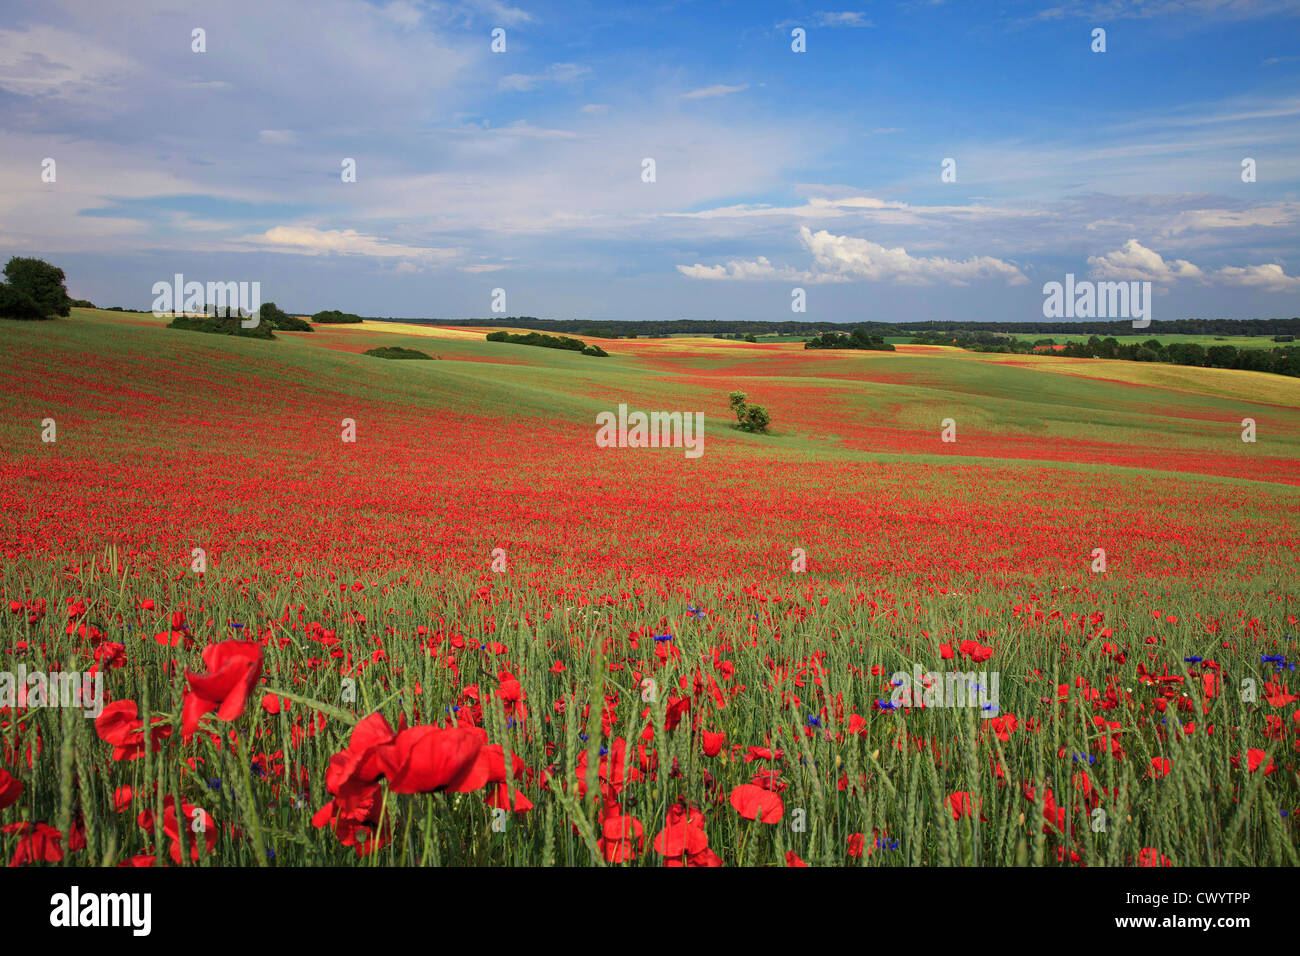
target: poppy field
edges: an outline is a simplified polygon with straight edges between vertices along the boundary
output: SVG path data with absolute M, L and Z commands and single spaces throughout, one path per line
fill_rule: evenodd
M 1146 369 L 1136 364 L 901 345 L 896 352 L 806 352 L 801 345 L 686 338 L 599 341 L 608 358 L 485 340 L 482 330 L 367 322 L 257 340 L 174 331 L 150 315 L 75 309 L 69 319 L 0 328 L 1 672 L 43 675 L 44 692 L 0 696 L 0 853 L 11 866 L 867 866 L 1294 866 L 1300 863 L 1300 604 L 1300 382 L 1247 371 Z M 703 455 L 691 459 L 678 448 L 597 447 L 595 416 L 619 407 L 705 414 Z M 767 435 L 737 430 L 726 396 L 740 389 L 773 413 Z M 416 348 L 437 360 L 399 363 L 363 354 L 378 347 Z

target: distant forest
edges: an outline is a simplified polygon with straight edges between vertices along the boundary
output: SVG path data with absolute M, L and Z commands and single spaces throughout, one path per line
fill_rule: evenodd
M 744 320 L 653 320 L 637 321 L 548 319 L 526 316 L 496 318 L 452 319 L 374 318 L 379 321 L 482 327 L 518 327 L 596 337 L 663 337 L 675 334 L 718 335 L 812 335 L 820 332 L 861 328 L 873 336 L 915 335 L 965 331 L 1009 333 L 1117 336 L 1173 334 L 1265 336 L 1300 335 L 1300 317 L 1261 319 L 1202 319 L 1154 320 L 1143 329 L 1134 329 L 1131 320 L 1106 321 L 1100 320 L 1009 322 L 965 322 L 961 321 L 889 323 L 885 322 L 785 321 L 771 322 Z

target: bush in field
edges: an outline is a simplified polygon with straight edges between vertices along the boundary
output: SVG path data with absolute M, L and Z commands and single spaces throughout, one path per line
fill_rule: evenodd
M 203 317 L 179 316 L 167 324 L 168 328 L 224 335 L 271 340 L 275 339 L 271 325 L 262 321 L 255 327 L 247 328 L 243 326 L 240 318 L 235 316 Z
M 739 427 L 744 430 L 754 432 L 766 432 L 771 422 L 771 416 L 766 407 L 748 404 L 746 393 L 739 391 L 734 391 L 729 394 L 729 405 L 732 411 L 736 414 Z
M 487 333 L 485 341 L 527 345 L 580 352 L 595 356 L 596 352 L 588 351 L 589 348 L 600 348 L 596 346 L 588 346 L 580 340 L 564 336 L 554 336 L 533 331 L 523 334 L 512 334 L 501 330 Z
M 598 345 L 593 343 L 588 345 L 582 350 L 583 354 L 599 357 L 608 357 L 608 353 Z
M 322 323 L 326 324 L 359 323 L 363 321 L 359 315 L 348 313 L 344 313 L 338 310 L 323 310 L 311 316 L 311 321 L 318 324 Z
M 5 283 L 0 283 L 0 317 L 25 320 L 40 320 L 69 315 L 72 302 L 66 291 L 64 270 L 36 258 L 12 257 L 4 268 Z
M 379 347 L 367 350 L 362 354 L 385 359 L 399 359 L 432 360 L 432 356 L 418 350 L 402 347 Z
M 266 302 L 261 305 L 258 314 L 262 323 L 269 325 L 273 329 L 292 331 L 313 331 L 312 324 L 298 317 L 289 315 L 284 312 L 273 302 Z

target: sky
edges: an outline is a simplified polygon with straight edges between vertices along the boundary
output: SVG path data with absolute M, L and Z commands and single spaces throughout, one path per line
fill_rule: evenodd
M 65 269 L 70 294 L 101 304 L 150 309 L 157 281 L 259 281 L 262 298 L 298 315 L 332 307 L 373 317 L 491 318 L 495 289 L 505 314 L 594 320 L 1041 321 L 1045 284 L 1066 279 L 1152 281 L 1152 318 L 1300 316 L 1300 3 L 1236 0 L 996 2 L 710 3 L 299 0 L 129 1 L 5 3 L 0 18 L 0 255 L 39 256 Z

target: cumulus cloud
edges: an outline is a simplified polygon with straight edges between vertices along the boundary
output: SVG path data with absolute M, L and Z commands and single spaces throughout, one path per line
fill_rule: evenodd
M 754 260 L 732 260 L 723 265 L 707 266 L 699 264 L 676 267 L 686 277 L 702 279 L 761 280 L 789 280 L 811 282 L 883 281 L 906 285 L 927 285 L 936 284 L 965 285 L 977 280 L 1002 278 L 1009 285 L 1020 285 L 1028 281 L 1017 266 L 995 257 L 977 256 L 962 260 L 939 257 L 913 257 L 902 247 L 889 248 L 864 238 L 835 235 L 823 229 L 815 233 L 805 226 L 800 228 L 800 239 L 814 259 L 811 268 L 803 270 L 775 266 L 765 256 Z
M 1300 291 L 1300 277 L 1287 276 L 1281 266 L 1274 264 L 1264 264 L 1244 267 L 1223 267 L 1215 272 L 1214 276 L 1225 284 L 1259 288 L 1269 292 Z
M 1128 239 L 1121 249 L 1098 257 L 1089 257 L 1090 277 L 1094 279 L 1121 280 L 1144 280 L 1167 283 L 1186 278 L 1208 282 L 1254 288 L 1272 292 L 1300 290 L 1300 277 L 1288 276 L 1279 264 L 1266 264 L 1243 266 L 1227 266 L 1208 272 L 1186 260 L 1167 261 L 1158 253 L 1141 245 L 1136 239 Z
M 1147 280 L 1155 282 L 1170 282 L 1180 278 L 1199 278 L 1204 275 L 1200 268 L 1185 260 L 1174 260 L 1168 263 L 1157 253 L 1143 246 L 1135 239 L 1128 239 L 1122 248 L 1099 257 L 1089 257 L 1087 261 L 1091 269 L 1090 275 L 1094 279 L 1117 280 Z

